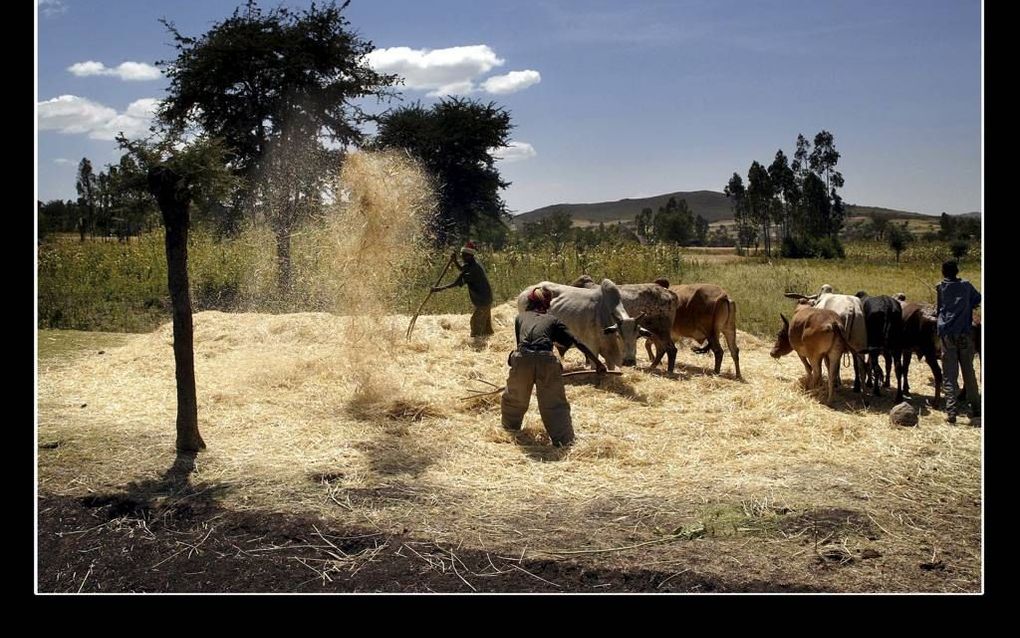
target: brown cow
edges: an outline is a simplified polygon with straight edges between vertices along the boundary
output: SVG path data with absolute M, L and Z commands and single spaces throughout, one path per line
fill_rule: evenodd
M 826 404 L 831 403 L 836 375 L 842 354 L 846 352 L 853 352 L 844 334 L 840 316 L 831 310 L 815 308 L 807 305 L 799 305 L 791 323 L 784 315 L 780 314 L 784 325 L 777 334 L 776 342 L 770 353 L 773 358 L 778 358 L 794 351 L 798 354 L 808 375 L 807 387 L 811 389 L 820 384 L 823 360 L 827 362 L 828 391 Z
M 677 340 L 686 337 L 699 342 L 707 341 L 707 345 L 693 351 L 703 353 L 711 350 L 715 357 L 715 375 L 720 373 L 723 356 L 723 349 L 718 335 L 722 333 L 734 362 L 736 378 L 740 379 L 739 350 L 736 340 L 736 304 L 722 287 L 712 284 L 688 284 L 668 287 L 677 295 L 679 302 L 672 329 L 672 339 Z M 651 349 L 646 341 L 646 348 L 651 356 Z

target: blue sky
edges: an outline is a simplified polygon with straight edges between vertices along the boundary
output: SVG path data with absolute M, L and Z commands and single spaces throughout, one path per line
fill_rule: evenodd
M 810 138 L 823 128 L 834 133 L 846 202 L 928 213 L 962 213 L 981 209 L 981 3 L 975 0 L 761 0 L 570 1 L 354 0 L 345 12 L 354 27 L 378 48 L 371 63 L 406 76 L 403 100 L 430 103 L 443 94 L 461 94 L 501 104 L 513 114 L 515 146 L 498 165 L 512 183 L 503 196 L 512 210 L 522 212 L 553 203 L 605 201 L 682 190 L 721 190 L 734 171 L 745 176 L 752 159 L 768 165 L 779 148 L 792 157 L 798 132 Z M 111 134 L 119 130 L 143 132 L 155 101 L 162 98 L 167 82 L 150 68 L 156 60 L 174 57 L 169 37 L 158 19 L 166 16 L 186 35 L 199 35 L 231 12 L 241 1 L 40 0 L 38 26 L 38 198 L 74 198 L 75 165 L 84 156 L 100 167 L 120 158 Z

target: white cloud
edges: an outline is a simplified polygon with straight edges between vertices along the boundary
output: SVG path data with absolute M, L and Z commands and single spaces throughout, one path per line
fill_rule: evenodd
M 537 153 L 532 145 L 526 142 L 510 141 L 507 146 L 499 148 L 490 149 L 490 153 L 498 160 L 506 162 L 513 162 L 528 159 L 535 157 Z
M 38 7 L 41 14 L 46 17 L 53 17 L 62 14 L 67 11 L 67 6 L 60 0 L 39 0 Z
M 118 113 L 115 109 L 82 97 L 70 95 L 63 95 L 37 104 L 39 130 L 54 130 L 67 134 L 87 134 L 92 139 L 113 140 L 118 132 L 122 132 L 128 137 L 139 137 L 147 133 L 159 101 L 154 98 L 145 98 L 132 102 L 123 113 Z
M 399 75 L 404 78 L 406 87 L 410 89 L 429 90 L 436 94 L 441 90 L 449 91 L 468 92 L 474 88 L 473 81 L 494 68 L 503 65 L 505 61 L 497 57 L 494 51 L 487 45 L 471 45 L 438 49 L 412 49 L 408 47 L 396 47 L 374 50 L 365 57 L 368 63 L 376 72 Z
M 522 71 L 512 71 L 504 75 L 498 75 L 490 77 L 481 83 L 481 88 L 485 91 L 492 94 L 507 94 L 522 90 L 541 81 L 541 77 L 539 72 L 534 70 L 524 70 Z
M 71 65 L 67 70 L 78 77 L 97 76 L 115 76 L 124 81 L 144 81 L 161 79 L 162 75 L 158 68 L 147 63 L 128 61 L 122 63 L 113 69 L 100 62 L 90 60 Z
M 72 165 L 76 163 L 74 161 L 66 158 L 56 158 L 52 161 L 56 164 L 61 165 L 67 165 L 69 164 Z

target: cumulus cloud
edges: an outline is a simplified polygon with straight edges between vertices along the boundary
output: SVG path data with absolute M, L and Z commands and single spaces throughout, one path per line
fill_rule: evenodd
M 438 49 L 413 49 L 409 47 L 394 47 L 374 50 L 366 56 L 367 63 L 377 72 L 397 75 L 403 78 L 406 89 L 427 91 L 426 95 L 432 97 L 467 94 L 482 91 L 492 94 L 507 94 L 523 89 L 540 81 L 540 74 L 535 70 L 514 71 L 482 80 L 482 76 L 505 63 L 488 45 L 471 45 Z
M 89 60 L 71 65 L 67 70 L 78 77 L 99 76 L 115 76 L 124 81 L 144 81 L 161 79 L 162 75 L 157 67 L 145 63 L 129 61 L 124 62 L 116 67 L 107 67 L 101 62 Z
M 524 142 L 514 141 L 510 141 L 507 146 L 493 149 L 490 149 L 490 153 L 498 160 L 506 162 L 514 162 L 529 159 L 538 155 L 531 144 Z
M 113 140 L 120 131 L 128 137 L 139 137 L 147 133 L 159 102 L 156 98 L 145 98 L 132 102 L 123 113 L 118 113 L 115 109 L 82 97 L 71 95 L 63 95 L 37 104 L 38 122 L 39 130 L 54 130 L 67 134 L 86 134 L 92 139 Z
M 408 47 L 394 47 L 374 50 L 365 57 L 367 62 L 376 72 L 399 75 L 404 78 L 406 88 L 435 91 L 445 87 L 454 87 L 463 88 L 470 85 L 474 79 L 503 64 L 504 60 L 497 57 L 494 51 L 488 45 L 471 45 L 438 49 L 412 49 Z
M 67 9 L 67 7 L 62 0 L 39 0 L 38 7 L 41 14 L 46 17 L 53 17 L 64 13 Z
M 485 91 L 492 94 L 507 94 L 522 90 L 541 81 L 541 77 L 539 72 L 531 69 L 520 71 L 512 71 L 504 75 L 498 75 L 489 77 L 481 84 L 481 88 Z

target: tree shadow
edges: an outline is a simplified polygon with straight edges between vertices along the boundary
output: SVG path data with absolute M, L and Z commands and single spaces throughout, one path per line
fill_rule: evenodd
M 89 507 L 106 508 L 106 514 L 110 519 L 127 516 L 151 520 L 170 517 L 189 517 L 200 511 L 208 511 L 221 508 L 219 502 L 230 489 L 229 485 L 222 483 L 191 482 L 191 476 L 196 470 L 196 452 L 184 452 L 178 451 L 173 462 L 159 478 L 130 482 L 119 491 L 93 494 L 79 499 L 82 504 Z

